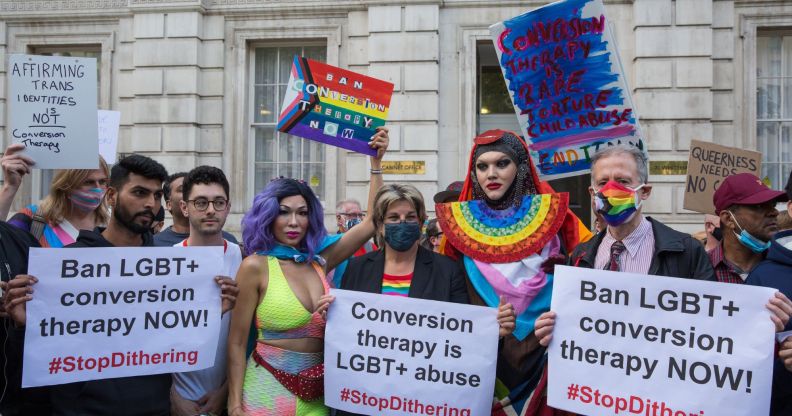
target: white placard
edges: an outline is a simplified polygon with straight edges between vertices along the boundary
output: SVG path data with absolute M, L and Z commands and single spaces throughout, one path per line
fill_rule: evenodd
M 553 407 L 587 415 L 766 415 L 769 411 L 773 367 L 774 325 L 765 306 L 776 290 L 770 288 L 556 266 L 551 309 L 558 313 L 549 350 L 548 404 Z
M 330 293 L 336 297 L 329 310 L 325 338 L 325 402 L 329 407 L 367 415 L 490 415 L 494 389 L 498 339 L 497 309 L 491 308 L 334 289 Z
M 9 66 L 7 72 L 9 80 L 9 134 L 13 143 L 23 143 L 26 147 L 24 153 L 32 158 L 36 163 L 34 167 L 40 169 L 80 168 L 87 169 L 98 168 L 98 146 L 97 131 L 87 126 L 97 126 L 97 71 L 95 58 L 85 58 L 13 54 L 9 56 Z
M 33 299 L 28 302 L 24 351 L 23 388 L 109 378 L 199 370 L 213 365 L 219 335 L 221 311 L 220 290 L 214 280 L 223 264 L 223 247 L 147 247 L 143 248 L 34 248 L 30 250 L 29 273 L 40 280 L 34 287 Z
M 98 110 L 98 133 L 99 153 L 105 160 L 107 164 L 116 164 L 118 138 L 121 112 L 117 111 L 103 110 Z

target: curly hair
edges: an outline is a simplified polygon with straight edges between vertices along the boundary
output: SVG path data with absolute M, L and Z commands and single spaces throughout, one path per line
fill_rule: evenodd
M 227 198 L 229 197 L 229 183 L 223 171 L 216 167 L 204 165 L 193 169 L 186 175 L 182 185 L 182 196 L 184 201 L 188 200 L 192 187 L 196 184 L 218 184 L 222 186 Z

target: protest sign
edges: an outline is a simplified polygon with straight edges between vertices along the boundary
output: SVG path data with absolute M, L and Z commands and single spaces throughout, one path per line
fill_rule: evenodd
M 105 160 L 108 164 L 112 164 L 116 163 L 116 158 L 118 137 L 120 122 L 120 111 L 98 110 L 98 131 L 99 153 Z
M 220 329 L 221 308 L 220 290 L 213 278 L 219 274 L 223 261 L 223 247 L 148 247 L 144 248 L 110 248 L 30 249 L 29 273 L 39 279 L 32 300 L 28 301 L 24 350 L 23 388 L 109 378 L 199 370 L 213 365 Z
M 511 19 L 491 26 L 490 30 L 504 77 L 524 136 L 528 141 L 532 157 L 543 179 L 553 179 L 589 173 L 591 157 L 600 147 L 617 144 L 629 144 L 647 152 L 611 30 L 601 0 L 564 0 L 545 6 Z
M 97 71 L 95 58 L 83 58 L 13 54 L 9 56 L 9 65 L 7 73 L 9 78 L 9 130 L 12 142 L 25 144 L 24 153 L 35 161 L 35 168 L 44 169 L 77 168 L 93 169 L 98 168 L 98 148 L 97 131 L 86 126 L 97 126 Z
M 366 144 L 376 132 L 376 128 L 385 125 L 394 84 L 306 58 L 295 56 L 278 123 L 278 130 L 282 132 L 361 153 L 373 156 L 377 153 Z
M 676 416 L 767 415 L 769 410 L 774 354 L 774 325 L 765 306 L 776 290 L 768 288 L 684 279 L 556 266 L 551 308 L 557 315 L 549 350 L 548 404 L 553 407 L 587 415 L 672 415 Z
M 498 337 L 497 309 L 491 308 L 334 289 L 330 293 L 336 297 L 329 310 L 325 338 L 325 403 L 332 408 L 368 415 L 490 415 L 494 390 Z
M 713 196 L 715 192 L 726 177 L 740 173 L 751 173 L 759 177 L 761 172 L 761 165 L 762 155 L 758 152 L 729 147 L 696 140 L 691 140 L 683 207 L 686 209 L 707 214 L 716 214 L 713 202 Z

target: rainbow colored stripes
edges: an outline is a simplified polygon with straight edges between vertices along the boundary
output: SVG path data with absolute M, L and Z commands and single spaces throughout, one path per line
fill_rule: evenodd
M 603 208 L 608 210 L 602 214 L 606 217 L 607 223 L 616 225 L 620 224 L 627 220 L 636 210 L 635 196 L 635 192 L 613 182 L 609 182 L 599 192 L 605 199 L 606 204 Z M 597 208 L 600 209 L 599 205 Z
M 468 257 L 481 261 L 499 263 L 518 261 L 531 255 L 540 252 L 550 239 L 558 233 L 563 223 L 568 207 L 568 193 L 554 193 L 525 196 L 520 207 L 513 207 L 500 211 L 490 209 L 484 201 L 478 200 L 435 205 L 439 223 L 449 243 Z
M 386 295 L 408 297 L 408 293 L 413 275 L 411 272 L 409 275 L 397 276 L 385 274 L 383 275 L 382 290 L 382 294 Z

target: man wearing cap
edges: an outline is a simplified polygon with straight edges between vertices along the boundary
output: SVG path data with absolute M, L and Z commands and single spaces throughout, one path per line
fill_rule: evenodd
M 727 177 L 722 183 L 713 196 L 713 200 L 716 213 L 719 217 L 723 238 L 720 244 L 708 253 L 718 281 L 729 283 L 744 283 L 750 272 L 763 260 L 770 245 L 770 240 L 777 230 L 776 220 L 778 213 L 775 207 L 776 203 L 789 200 L 785 192 L 772 190 L 763 184 L 760 179 L 748 172 Z

